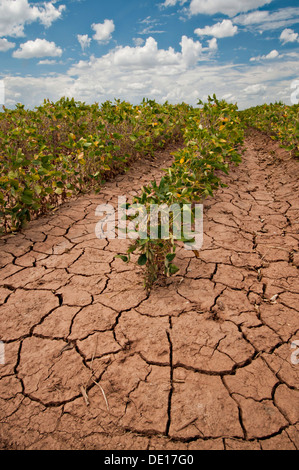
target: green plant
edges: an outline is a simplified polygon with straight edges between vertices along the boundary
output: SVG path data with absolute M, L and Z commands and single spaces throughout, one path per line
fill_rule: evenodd
M 175 204 L 179 206 L 181 211 L 188 205 L 191 213 L 191 222 L 195 222 L 195 203 L 212 194 L 222 184 L 220 177 L 215 171 L 227 173 L 231 162 L 239 164 L 241 160 L 239 145 L 243 142 L 244 128 L 238 115 L 237 107 L 222 101 L 218 101 L 215 95 L 208 98 L 208 103 L 203 104 L 200 100 L 198 108 L 185 108 L 184 126 L 180 129 L 184 138 L 185 146 L 174 154 L 174 161 L 171 167 L 167 170 L 159 183 L 153 181 L 147 187 L 143 187 L 140 197 L 135 197 L 130 209 L 136 204 L 143 207 L 147 216 L 149 225 L 151 225 L 151 207 L 164 205 L 169 208 Z M 158 236 L 154 239 L 150 236 L 148 225 L 146 229 L 146 236 L 138 238 L 132 242 L 128 250 L 128 256 L 119 255 L 126 262 L 130 262 L 130 255 L 135 252 L 139 253 L 138 262 L 139 266 L 144 266 L 144 284 L 148 292 L 160 277 L 173 275 L 179 270 L 173 262 L 175 258 L 176 240 L 190 241 L 190 237 L 184 238 L 183 234 L 182 217 L 180 217 L 180 227 L 175 226 L 173 213 L 171 212 L 168 237 L 163 237 L 163 221 L 158 221 L 157 232 Z M 180 233 L 181 237 L 174 237 L 174 228 L 177 228 L 176 233 Z
M 241 112 L 240 115 L 245 124 L 256 128 L 266 133 L 274 140 L 279 140 L 281 147 L 289 151 L 291 155 L 297 158 L 299 157 L 299 105 L 288 106 L 281 102 L 275 102 L 277 103 L 267 105 L 267 104 L 250 108 Z
M 50 210 L 69 197 L 75 194 L 92 190 L 98 191 L 104 181 L 127 169 L 135 160 L 153 154 L 156 149 L 164 146 L 170 141 L 178 138 L 187 105 L 175 106 L 166 103 L 162 105 L 146 99 L 137 107 L 127 102 L 118 100 L 113 103 L 106 101 L 100 107 L 97 103 L 89 105 L 67 98 L 62 98 L 55 103 L 45 100 L 43 104 L 33 110 L 26 110 L 22 104 L 18 104 L 14 110 L 5 108 L 0 116 L 0 231 L 7 232 L 18 230 L 29 220 Z

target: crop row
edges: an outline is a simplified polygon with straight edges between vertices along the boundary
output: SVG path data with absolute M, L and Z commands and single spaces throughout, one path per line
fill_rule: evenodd
M 200 101 L 196 108 L 186 104 L 172 105 L 168 103 L 161 105 L 151 100 L 143 100 L 139 106 L 117 100 L 113 103 L 107 101 L 100 106 L 96 103 L 91 105 L 64 98 L 55 103 L 45 100 L 43 105 L 32 111 L 20 104 L 13 110 L 5 109 L 0 115 L 0 206 L 1 228 L 3 232 L 19 230 L 30 218 L 44 213 L 78 192 L 99 191 L 104 180 L 121 171 L 125 171 L 135 160 L 154 153 L 157 148 L 163 147 L 170 141 L 179 140 L 183 142 L 181 147 L 173 156 L 173 162 L 159 182 L 153 181 L 147 186 L 142 188 L 140 196 L 136 197 L 132 205 L 141 204 L 149 216 L 151 206 L 168 206 L 177 205 L 181 208 L 190 205 L 191 219 L 195 221 L 195 203 L 212 194 L 221 184 L 221 173 L 228 173 L 230 163 L 238 164 L 241 160 L 240 147 L 243 142 L 244 128 L 236 105 L 217 100 L 215 95 L 204 104 Z M 151 224 L 149 217 L 145 236 L 134 239 L 128 250 L 128 256 L 120 255 L 125 262 L 129 262 L 132 253 L 138 252 L 138 264 L 145 267 L 145 286 L 148 290 L 159 276 L 173 274 L 178 270 L 174 263 L 176 243 L 171 223 L 172 229 L 166 238 L 162 237 L 162 222 L 159 218 L 157 229 L 158 237 L 154 240 L 148 231 Z
M 26 221 L 47 211 L 74 194 L 92 190 L 98 190 L 105 179 L 109 178 L 119 171 L 124 171 L 136 159 L 152 153 L 158 148 L 165 146 L 168 141 L 178 139 L 190 106 L 184 104 L 176 106 L 168 104 L 160 105 L 153 101 L 145 100 L 138 106 L 117 100 L 112 104 L 109 100 L 100 106 L 96 103 L 90 106 L 70 99 L 63 98 L 55 103 L 45 100 L 43 105 L 32 110 L 27 110 L 19 103 L 14 110 L 4 109 L 0 116 L 0 229 L 3 233 L 20 229 Z
M 160 276 L 168 276 L 177 272 L 178 268 L 173 262 L 175 258 L 176 244 L 177 240 L 193 243 L 192 237 L 184 238 L 184 217 L 179 217 L 181 230 L 177 230 L 177 215 L 172 212 L 167 222 L 169 230 L 166 237 L 163 237 L 163 217 L 151 221 L 152 216 L 151 207 L 180 207 L 182 211 L 188 206 L 191 218 L 194 225 L 196 214 L 196 203 L 200 203 L 208 196 L 212 196 L 214 191 L 224 184 L 221 181 L 221 173 L 228 173 L 230 163 L 237 164 L 241 162 L 241 147 L 244 136 L 244 127 L 241 121 L 236 105 L 229 104 L 224 101 L 218 101 L 215 95 L 208 98 L 208 103 L 199 102 L 199 107 L 189 109 L 182 132 L 184 140 L 184 146 L 174 154 L 174 160 L 172 166 L 166 170 L 164 175 L 159 182 L 154 181 L 142 188 L 140 196 L 134 198 L 132 205 L 128 205 L 126 209 L 136 211 L 132 218 L 139 219 L 140 215 L 136 209 L 139 205 L 147 216 L 147 231 L 142 228 L 143 234 L 131 243 L 127 255 L 118 255 L 125 263 L 130 261 L 132 253 L 138 254 L 138 264 L 145 267 L 145 286 L 148 291 Z M 155 223 L 158 236 L 154 240 L 151 236 L 151 230 Z M 180 232 L 181 237 L 175 238 L 174 233 L 175 224 L 176 226 L 176 233 Z
M 274 140 L 280 141 L 281 146 L 291 153 L 291 155 L 298 158 L 299 156 L 299 105 L 288 106 L 280 102 L 268 105 L 266 104 L 250 108 L 241 112 L 240 114 L 247 125 L 254 127 L 266 133 Z

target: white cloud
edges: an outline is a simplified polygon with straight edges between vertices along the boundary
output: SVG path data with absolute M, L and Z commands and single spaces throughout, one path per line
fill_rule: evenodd
M 220 98 L 228 102 L 229 102 L 233 103 L 237 101 L 236 100 L 235 96 L 231 93 L 227 93 L 225 94 Z
M 217 23 L 212 26 L 207 26 L 203 28 L 198 28 L 193 32 L 199 36 L 212 36 L 216 38 L 221 38 L 234 36 L 238 31 L 238 27 L 233 25 L 232 21 L 230 20 L 224 20 L 221 22 Z
M 181 42 L 180 42 L 182 54 L 182 57 L 184 62 L 187 66 L 191 66 L 195 65 L 198 61 L 200 56 L 201 56 L 203 48 L 201 43 L 198 41 L 194 42 L 192 38 L 188 38 L 187 36 L 183 36 Z
M 179 64 L 179 54 L 174 51 L 171 47 L 167 50 L 159 49 L 157 43 L 153 37 L 149 37 L 143 46 L 132 47 L 128 46 L 120 46 L 106 56 L 104 56 L 118 66 L 126 66 L 149 67 L 154 67 L 158 65 L 172 65 Z
M 272 50 L 269 54 L 265 56 L 265 59 L 268 60 L 276 58 L 280 55 L 279 54 L 277 50 Z
M 217 48 L 217 41 L 209 41 L 209 47 L 203 48 L 202 44 L 184 35 L 182 36 L 180 44 L 181 48 L 181 52 L 176 52 L 171 46 L 167 49 L 159 49 L 157 42 L 152 36 L 148 38 L 143 46 L 129 47 L 131 46 L 119 46 L 101 58 L 98 59 L 92 58 L 90 62 L 91 64 L 95 63 L 100 64 L 120 67 L 142 69 L 144 68 L 149 69 L 157 67 L 166 68 L 170 66 L 184 68 L 194 66 L 199 60 L 208 59 L 210 54 L 214 52 Z M 88 64 L 82 61 L 76 67 L 84 67 Z
M 160 34 L 165 33 L 165 30 L 159 29 L 158 26 L 160 26 L 164 23 L 160 23 L 157 19 L 154 19 L 149 16 L 144 19 L 138 22 L 141 23 L 139 24 L 146 25 L 142 30 L 138 32 L 139 35 L 143 35 Z
M 212 40 L 208 40 L 208 42 L 209 46 L 208 46 L 211 51 L 213 50 L 217 50 L 218 48 L 217 39 L 215 38 L 210 39 Z
M 246 14 L 238 15 L 238 16 L 234 18 L 234 22 L 245 26 L 255 24 L 259 24 L 264 22 L 271 21 L 270 19 L 271 15 L 269 11 L 256 11 Z
M 10 49 L 15 47 L 15 43 L 10 42 L 5 38 L 0 38 L 0 52 L 5 52 L 9 50 Z
M 208 95 L 215 93 L 217 97 L 236 102 L 241 109 L 266 102 L 271 103 L 278 95 L 286 104 L 291 104 L 290 99 L 292 91 L 291 87 L 290 70 L 293 76 L 299 76 L 299 64 L 298 57 L 289 58 L 276 62 L 275 66 L 271 66 L 271 62 L 254 63 L 246 66 L 239 64 L 218 65 L 214 63 L 198 65 L 188 68 L 183 64 L 164 67 L 157 65 L 155 69 L 146 67 L 138 68 L 134 66 L 122 67 L 116 66 L 113 62 L 113 53 L 99 58 L 92 57 L 87 61 L 81 61 L 72 67 L 67 74 L 54 74 L 46 77 L 16 76 L 3 77 L 6 84 L 6 106 L 13 106 L 17 102 L 22 102 L 28 107 L 33 107 L 42 103 L 45 97 L 56 102 L 61 96 L 73 97 L 87 103 L 102 102 L 116 98 L 137 104 L 141 102 L 143 97 L 154 99 L 161 103 L 167 100 L 172 103 L 186 102 L 196 106 L 198 99 L 206 100 Z
M 249 60 L 252 61 L 268 60 L 272 60 L 281 57 L 279 54 L 280 53 L 276 50 L 272 50 L 269 54 L 265 55 L 257 56 L 258 57 L 253 57 Z
M 217 13 L 221 13 L 229 16 L 233 16 L 239 13 L 244 12 L 250 11 L 263 6 L 272 2 L 272 0 L 207 0 L 191 0 L 190 7 L 190 13 L 193 15 L 200 14 L 204 14 L 213 15 Z
M 47 3 L 44 3 L 44 7 L 40 6 L 41 7 L 38 7 L 39 12 L 37 16 L 37 17 L 42 24 L 46 27 L 50 27 L 52 23 L 58 19 L 62 16 L 62 12 L 65 10 L 65 6 L 61 5 L 57 8 L 52 4 L 56 2 L 51 2 Z
M 6 36 L 13 37 L 20 37 L 24 36 L 24 25 L 38 21 L 48 28 L 53 22 L 61 17 L 64 10 L 65 10 L 65 5 L 60 5 L 57 9 L 54 5 L 55 1 L 45 2 L 42 4 L 32 5 L 28 3 L 28 0 L 0 0 L 0 37 Z
M 283 30 L 280 36 L 280 41 L 284 44 L 288 43 L 289 42 L 299 42 L 299 34 L 294 32 L 294 30 L 288 28 Z
M 217 49 L 217 39 L 214 37 L 205 44 L 186 36 L 182 36 L 179 49 L 158 47 L 156 40 L 152 37 L 136 47 L 120 46 L 100 57 L 91 56 L 72 65 L 66 74 L 62 74 L 52 71 L 45 76 L 37 77 L 21 74 L 17 76 L 2 76 L 6 84 L 6 106 L 13 106 L 16 101 L 24 103 L 27 108 L 39 105 L 46 98 L 55 101 L 62 96 L 72 97 L 87 103 L 102 102 L 116 98 L 138 104 L 144 96 L 162 103 L 167 100 L 172 103 L 186 102 L 196 106 L 198 99 L 206 100 L 208 95 L 216 94 L 218 98 L 225 97 L 227 101 L 237 102 L 241 109 L 265 102 L 271 102 L 277 96 L 289 104 L 292 91 L 289 85 L 294 77 L 299 75 L 299 66 L 298 53 L 294 51 L 281 55 L 275 50 L 247 64 L 233 64 L 219 65 L 212 60 Z M 53 63 L 50 56 L 40 61 L 40 66 Z M 46 47 L 42 48 L 44 54 Z
M 188 1 L 186 0 L 165 0 L 165 1 L 162 5 L 162 7 L 170 7 L 175 6 L 178 2 L 181 5 L 185 4 Z
M 154 25 L 151 25 L 144 28 L 140 31 L 139 30 L 138 34 L 143 35 L 160 34 L 162 34 L 166 32 L 165 30 L 159 29 L 154 28 Z
M 153 37 L 148 38 L 143 46 L 131 47 L 120 46 L 99 58 L 92 56 L 87 60 L 81 60 L 69 69 L 68 76 L 73 78 L 75 84 L 67 90 L 68 94 L 72 94 L 82 101 L 89 102 L 92 95 L 95 101 L 99 101 L 116 97 L 133 102 L 140 101 L 144 97 L 155 95 L 162 101 L 180 99 L 186 101 L 186 95 L 184 74 L 188 74 L 197 67 L 198 62 L 211 58 L 217 48 L 217 39 L 210 41 L 209 47 L 203 47 L 201 43 L 183 35 L 180 42 L 181 51 L 177 52 L 173 48 L 159 49 L 156 41 Z M 194 86 L 198 86 L 199 77 L 194 76 Z M 190 91 L 189 99 L 194 97 L 194 89 Z M 178 79 L 181 83 L 177 84 L 179 90 L 174 90 Z
M 25 43 L 21 44 L 19 49 L 13 52 L 13 58 L 24 59 L 36 58 L 49 57 L 57 57 L 62 55 L 62 49 L 56 46 L 54 42 L 50 42 L 44 39 L 37 38 L 35 41 L 30 40 Z
M 115 28 L 115 26 L 113 20 L 106 19 L 105 18 L 104 23 L 92 24 L 92 28 L 95 32 L 93 39 L 94 39 L 100 43 L 104 42 L 108 42 L 110 41 L 112 37 L 112 33 L 114 32 Z
M 261 32 L 268 30 L 271 30 L 283 28 L 289 25 L 294 24 L 299 22 L 299 7 L 286 7 L 273 12 L 265 11 L 257 11 L 251 12 L 247 14 L 242 14 L 237 16 L 233 19 L 234 23 L 239 25 L 246 26 L 251 29 L 260 31 Z
M 144 43 L 144 39 L 139 37 L 137 38 L 133 38 L 134 45 L 137 46 L 142 46 Z
M 259 84 L 253 84 L 255 85 L 251 85 L 247 86 L 244 90 L 244 93 L 247 95 L 257 95 L 263 93 L 264 93 L 267 88 L 265 85 Z
M 40 60 L 38 63 L 38 65 L 53 65 L 57 64 L 56 60 L 52 60 L 47 59 L 43 60 Z
M 86 34 L 84 35 L 77 35 L 78 42 L 79 42 L 83 51 L 90 46 L 91 38 Z
M 133 83 L 129 83 L 127 86 L 128 89 L 131 90 L 138 90 L 138 91 L 147 89 L 148 83 L 145 83 L 135 82 Z

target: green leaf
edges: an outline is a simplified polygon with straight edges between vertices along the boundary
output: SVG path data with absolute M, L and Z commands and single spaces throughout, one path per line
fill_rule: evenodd
M 26 205 L 30 205 L 33 204 L 33 195 L 32 191 L 28 190 L 24 190 L 24 191 L 21 197 L 22 202 L 26 204 Z
M 127 256 L 123 255 L 116 255 L 115 258 L 118 258 L 123 259 L 121 260 L 127 263 L 129 260 L 129 258 Z
M 172 253 L 168 254 L 167 253 L 166 259 L 170 262 L 172 262 L 176 256 L 176 255 L 175 253 L 171 254 Z
M 171 275 L 176 274 L 179 270 L 179 269 L 176 265 L 172 264 L 170 264 L 168 268 L 169 272 Z
M 138 265 L 140 266 L 144 266 L 146 264 L 147 260 L 147 258 L 146 254 L 142 254 L 139 258 L 138 261 Z
M 131 206 L 130 203 L 125 203 L 124 205 L 123 203 L 120 207 L 120 208 L 128 210 L 130 207 Z

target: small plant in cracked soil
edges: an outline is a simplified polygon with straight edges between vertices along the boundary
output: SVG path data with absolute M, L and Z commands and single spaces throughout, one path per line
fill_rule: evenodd
M 188 249 L 192 249 L 196 235 L 192 230 L 196 222 L 196 207 L 208 196 L 213 196 L 213 192 L 223 185 L 218 172 L 228 173 L 230 163 L 238 164 L 242 161 L 239 149 L 244 137 L 244 128 L 237 111 L 237 106 L 228 104 L 224 101 L 220 101 L 214 96 L 208 98 L 208 103 L 204 104 L 200 101 L 198 108 L 187 108 L 184 120 L 184 125 L 181 129 L 185 145 L 178 151 L 174 153 L 174 160 L 172 166 L 166 170 L 159 183 L 152 181 L 147 187 L 143 187 L 141 196 L 135 197 L 132 205 L 127 205 L 127 209 L 133 209 L 140 205 L 147 220 L 152 218 L 152 207 L 165 207 L 169 217 L 166 223 L 169 236 L 165 236 L 165 223 L 162 216 L 160 221 L 150 221 L 150 225 L 156 228 L 156 236 L 152 237 L 152 231 L 143 227 L 143 234 L 134 240 L 128 250 L 127 256 L 119 255 L 124 262 L 129 262 L 131 253 L 139 253 L 138 265 L 144 267 L 145 273 L 145 287 L 148 292 L 156 282 L 164 277 L 168 277 L 178 272 L 178 268 L 173 262 L 176 255 L 176 239 L 190 244 Z M 184 219 L 181 215 L 186 208 L 189 212 L 190 222 L 186 231 L 184 224 Z M 193 250 L 196 254 L 200 248 L 195 243 Z M 174 206 L 179 207 L 179 211 L 171 210 Z

